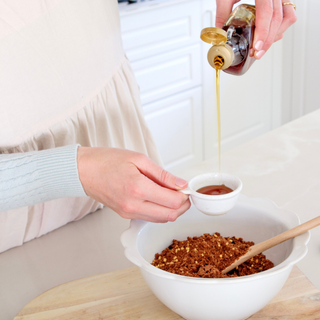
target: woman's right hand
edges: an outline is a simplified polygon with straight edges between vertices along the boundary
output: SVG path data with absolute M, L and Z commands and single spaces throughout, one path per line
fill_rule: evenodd
M 187 195 L 177 191 L 186 187 L 188 183 L 186 181 L 174 176 L 157 165 L 146 156 L 142 154 L 128 150 L 111 148 L 100 148 L 78 147 L 78 168 L 80 180 L 87 195 L 100 202 L 117 212 L 121 217 L 131 219 L 139 219 L 154 222 L 163 222 L 174 221 L 190 207 L 190 201 Z
M 256 10 L 256 24 L 253 48 L 250 52 L 250 55 L 254 55 L 256 59 L 261 59 L 273 43 L 283 38 L 283 34 L 297 19 L 295 10 L 292 5 L 283 5 L 284 0 L 255 0 Z M 216 0 L 217 7 L 216 16 L 216 26 L 221 28 L 228 18 L 233 9 L 233 5 L 239 2 L 241 0 Z

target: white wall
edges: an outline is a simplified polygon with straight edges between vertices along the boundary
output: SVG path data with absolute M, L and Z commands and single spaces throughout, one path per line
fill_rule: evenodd
M 320 11 L 320 0 L 295 0 L 297 7 L 297 15 L 298 19 L 296 23 L 285 33 L 283 41 L 283 71 L 282 76 L 283 80 L 282 117 L 282 123 L 286 123 L 312 111 L 319 109 L 320 105 L 318 95 L 320 91 L 319 83 L 320 69 L 320 65 L 319 61 L 320 55 L 319 15 Z

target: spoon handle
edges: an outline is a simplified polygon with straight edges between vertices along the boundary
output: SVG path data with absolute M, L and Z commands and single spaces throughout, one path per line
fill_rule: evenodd
M 302 224 L 298 226 L 284 232 L 272 238 L 260 243 L 250 247 L 249 251 L 238 259 L 228 267 L 221 272 L 224 274 L 232 270 L 244 262 L 248 260 L 254 256 L 262 252 L 279 244 L 299 235 L 311 229 L 320 225 L 320 216 L 317 217 Z

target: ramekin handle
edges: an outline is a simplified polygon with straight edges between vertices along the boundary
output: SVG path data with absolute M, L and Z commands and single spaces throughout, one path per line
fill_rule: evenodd
M 189 187 L 188 185 L 185 189 L 182 189 L 178 191 L 187 195 L 190 195 L 192 192 L 190 188 Z

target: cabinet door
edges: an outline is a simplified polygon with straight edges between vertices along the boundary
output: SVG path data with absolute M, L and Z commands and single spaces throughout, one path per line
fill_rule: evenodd
M 173 173 L 183 170 L 202 161 L 202 100 L 201 102 L 202 91 L 199 87 L 172 96 L 143 106 L 146 120 L 155 140 L 166 169 Z
M 141 90 L 141 97 L 142 105 L 158 99 L 163 98 L 190 88 L 195 87 L 201 84 L 201 49 L 200 43 L 192 46 L 184 47 L 184 48 L 148 58 L 131 63 L 134 72 Z
M 128 57 L 131 62 L 158 55 L 169 51 L 178 49 L 195 43 L 199 43 L 199 34 L 201 26 L 200 2 L 198 0 L 192 1 L 183 1 L 152 1 L 130 6 L 125 10 L 120 10 L 123 45 Z
M 319 37 L 319 25 L 318 21 L 319 17 L 320 4 L 320 0 L 311 0 L 307 1 L 301 0 L 297 0 L 293 2 L 297 5 L 297 22 L 291 27 L 286 32 L 284 36 L 284 56 L 283 81 L 284 117 L 283 122 L 291 121 L 308 113 L 316 110 L 320 108 L 319 97 L 319 76 L 320 72 L 319 57 L 320 46 Z

